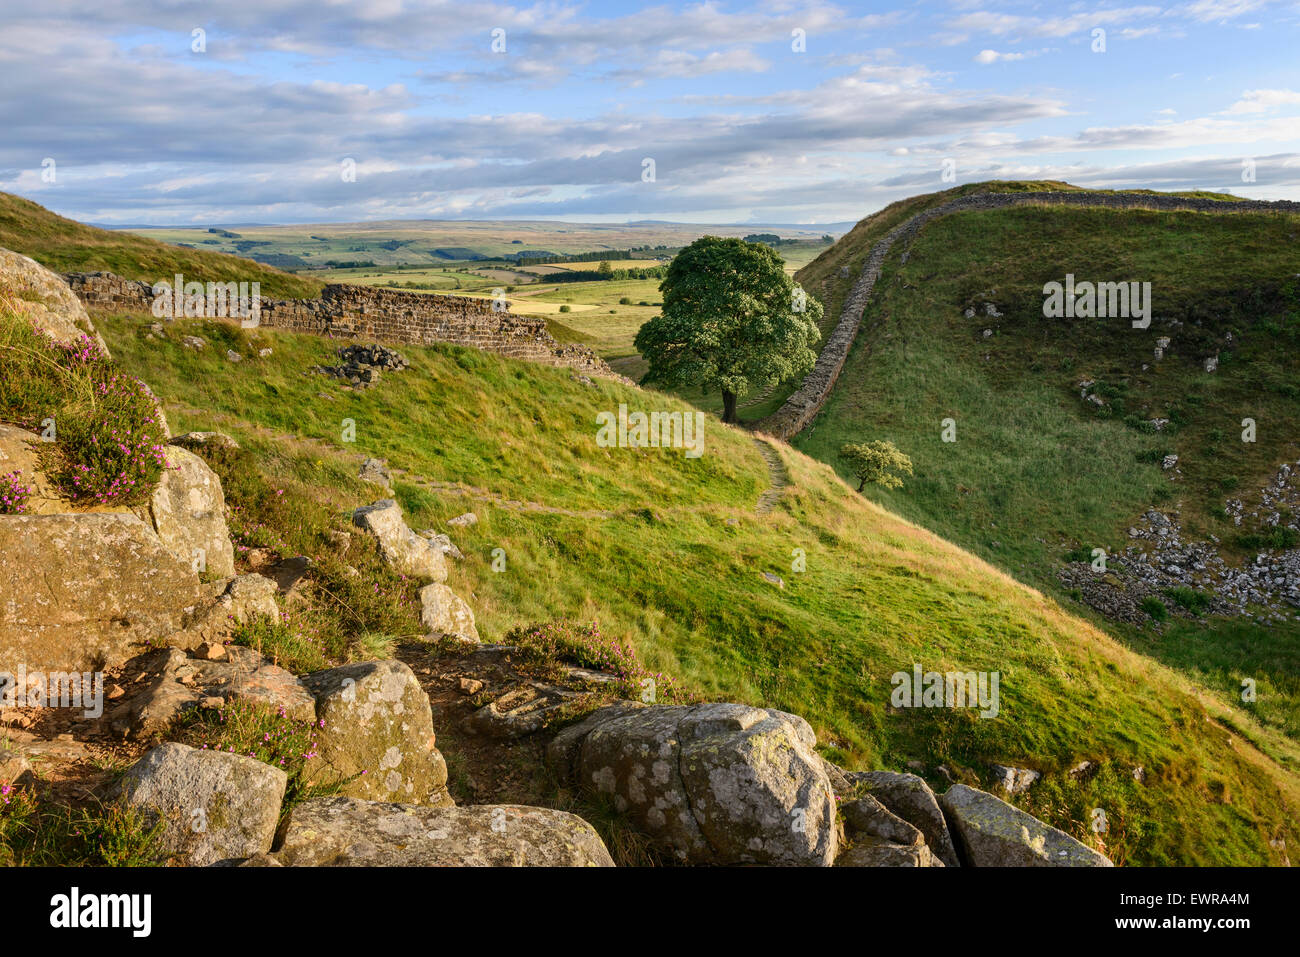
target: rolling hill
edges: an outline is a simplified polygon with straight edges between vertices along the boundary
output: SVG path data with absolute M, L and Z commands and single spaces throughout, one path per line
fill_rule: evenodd
M 1300 746 L 1266 713 L 1240 706 L 1178 662 L 1164 662 L 1009 574 L 997 551 L 984 558 L 925 529 L 930 516 L 904 493 L 889 503 L 915 520 L 859 496 L 826 464 L 801 451 L 706 419 L 699 458 L 675 449 L 603 447 L 597 443 L 597 414 L 619 409 L 691 413 L 694 408 L 673 397 L 451 346 L 401 347 L 411 366 L 359 391 L 310 371 L 332 361 L 334 344 L 319 338 L 207 320 L 179 320 L 156 330 L 147 315 L 98 312 L 94 318 L 121 367 L 145 378 L 163 403 L 173 432 L 216 429 L 236 437 L 243 449 L 211 460 L 223 478 L 237 550 L 313 557 L 329 590 L 345 579 L 337 542 L 354 508 L 384 494 L 355 477 L 362 457 L 384 457 L 412 528 L 436 526 L 470 509 L 480 520 L 455 532 L 466 559 L 455 566 L 450 584 L 472 602 L 484 640 L 499 641 L 514 627 L 558 618 L 599 621 L 603 633 L 632 642 L 644 662 L 704 699 L 744 701 L 798 713 L 814 726 L 827 756 L 850 768 L 916 768 L 937 786 L 950 779 L 990 787 L 995 763 L 1038 770 L 1044 777 L 1015 802 L 1125 864 L 1279 864 L 1300 836 Z M 363 588 L 338 586 L 334 604 L 290 623 L 337 656 L 420 631 L 406 583 L 385 581 L 363 605 Z M 929 671 L 998 672 L 1001 690 L 997 717 L 981 718 L 971 709 L 894 707 L 892 677 L 919 665 Z M 49 239 L 25 241 L 21 224 L 9 224 L 4 242 L 34 257 Z M 84 262 L 131 255 L 119 246 L 96 251 L 88 234 Z M 119 260 L 114 270 L 130 276 L 150 267 Z M 1104 835 L 1089 826 L 1100 807 L 1110 823 Z M 185 348 L 183 337 L 205 336 L 208 349 Z M 931 464 L 915 449 L 922 488 Z M 927 263 L 914 251 L 905 268 Z M 1020 543 L 1014 527 L 999 535 Z
M 0 191 L 0 247 L 18 251 L 57 272 L 109 271 L 124 277 L 154 283 L 179 273 L 195 281 L 240 281 L 261 283 L 261 295 L 274 298 L 309 298 L 319 294 L 322 284 L 312 279 L 295 277 L 267 265 L 221 253 L 180 247 L 125 232 L 100 229 L 66 219 L 29 200 Z

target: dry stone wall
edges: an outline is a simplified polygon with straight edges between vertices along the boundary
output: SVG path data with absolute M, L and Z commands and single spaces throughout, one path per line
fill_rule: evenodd
M 328 284 L 318 299 L 296 300 L 261 299 L 260 322 L 262 326 L 331 337 L 422 344 L 445 343 L 475 348 L 516 359 L 572 369 L 593 376 L 624 381 L 587 347 L 557 344 L 541 318 L 520 316 L 494 309 L 491 299 L 419 293 L 343 284 Z M 109 272 L 69 273 L 65 279 L 86 305 L 135 310 L 150 310 L 153 302 L 152 287 L 147 283 L 124 279 Z
M 1157 195 L 1081 192 L 1072 193 L 1032 192 L 1028 193 L 979 193 L 963 197 L 919 213 L 895 228 L 873 246 L 854 285 L 846 298 L 836 325 L 826 342 L 813 369 L 798 388 L 777 411 L 754 424 L 755 430 L 789 441 L 814 419 L 829 396 L 844 366 L 860 326 L 866 305 L 888 255 L 896 241 L 913 238 L 923 225 L 938 217 L 969 210 L 987 210 L 1029 205 L 1053 205 L 1205 212 L 1209 213 L 1274 212 L 1300 214 L 1300 203 L 1281 201 L 1224 201 Z

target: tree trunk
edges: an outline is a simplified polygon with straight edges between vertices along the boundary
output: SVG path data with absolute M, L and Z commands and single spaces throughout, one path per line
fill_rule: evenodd
M 723 389 L 722 394 L 724 405 L 724 410 L 722 422 L 732 424 L 736 423 L 736 405 L 737 397 L 735 393 Z
M 861 481 L 859 486 L 857 490 L 860 493 L 864 491 L 866 480 L 864 477 Z

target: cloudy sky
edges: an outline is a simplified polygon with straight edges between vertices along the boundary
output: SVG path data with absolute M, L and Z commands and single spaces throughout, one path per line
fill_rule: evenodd
M 854 220 L 899 197 L 988 178 L 1056 178 L 1087 186 L 1226 189 L 1247 197 L 1300 199 L 1300 0 L 1224 0 L 1118 5 L 952 0 L 885 4 L 804 2 L 643 4 L 618 2 L 506 4 L 401 0 L 0 0 L 0 186 L 79 220 L 101 223 L 191 224 L 449 218 L 821 223 Z

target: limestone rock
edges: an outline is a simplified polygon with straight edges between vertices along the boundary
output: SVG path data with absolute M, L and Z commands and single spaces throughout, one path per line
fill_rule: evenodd
M 374 538 L 384 561 L 398 573 L 439 583 L 447 581 L 446 557 L 427 540 L 415 534 L 407 525 L 395 500 L 383 499 L 371 505 L 358 508 L 353 515 L 353 523 Z
M 391 488 L 391 477 L 385 460 L 368 457 L 361 464 L 358 476 L 360 480 L 380 485 L 387 489 Z
M 224 495 L 219 478 L 201 458 L 183 447 L 172 447 L 167 451 L 168 464 L 145 512 L 163 545 L 181 562 L 199 565 L 213 578 L 229 578 L 235 574 L 234 552 L 226 522 Z
M 117 790 L 128 804 L 145 809 L 149 817 L 162 819 L 161 847 L 165 854 L 179 857 L 186 863 L 200 867 L 233 858 L 245 858 L 271 850 L 287 781 L 285 772 L 249 757 L 209 750 L 200 750 L 176 743 L 165 743 L 151 750 L 125 774 Z
M 998 779 L 998 785 L 1007 795 L 1016 795 L 1027 791 L 1042 776 L 1039 772 L 1029 769 L 1009 767 L 998 764 L 989 765 Z
M 316 783 L 342 783 L 340 794 L 370 800 L 399 800 L 404 803 L 446 806 L 453 803 L 446 789 L 447 771 L 445 761 L 436 747 L 430 704 L 413 672 L 402 662 L 391 660 L 357 663 L 307 675 L 303 680 L 316 698 L 318 757 L 309 762 L 307 776 Z
M 837 844 L 833 790 L 815 750 L 815 735 L 803 719 L 785 713 L 733 704 L 603 709 L 557 738 L 548 754 L 559 772 L 569 759 L 580 786 L 611 797 L 615 806 L 635 826 L 685 862 L 722 864 L 742 863 L 828 865 L 834 860 Z
M 467 512 L 448 520 L 447 525 L 454 527 L 467 527 L 477 524 L 478 518 L 476 514 L 472 512 Z
M 464 555 L 452 541 L 448 535 L 430 529 L 417 533 L 422 537 L 428 539 L 430 543 L 445 555 L 459 561 L 464 559 Z
M 96 330 L 83 305 L 62 277 L 29 258 L 0 247 L 0 284 L 17 294 L 16 302 L 19 312 L 30 318 L 36 326 L 51 334 L 59 342 L 72 343 L 84 335 L 95 341 L 105 355 L 110 355 L 106 345 Z
M 854 784 L 864 788 L 895 814 L 921 831 L 930 850 L 945 866 L 954 867 L 959 864 L 946 820 L 934 794 L 922 778 L 914 774 L 879 771 L 851 773 L 847 776 Z
M 610 855 L 592 825 L 574 815 L 553 809 L 509 805 L 433 808 L 335 797 L 306 800 L 291 811 L 279 857 L 288 866 L 527 866 L 614 866 Z
M 13 670 L 20 661 L 31 670 L 97 670 L 121 663 L 137 653 L 141 644 L 170 635 L 182 626 L 183 608 L 196 602 L 200 594 L 199 580 L 187 563 L 179 563 L 138 516 L 125 513 L 80 513 L 76 514 L 0 516 L 0 671 Z
M 942 795 L 939 800 L 964 860 L 974 866 L 1113 866 L 1107 858 L 1066 834 L 985 792 L 957 783 Z
M 433 583 L 422 588 L 419 593 L 421 604 L 421 621 L 429 638 L 434 639 L 449 636 L 471 643 L 480 643 L 473 613 L 467 603 L 456 595 L 445 584 Z

